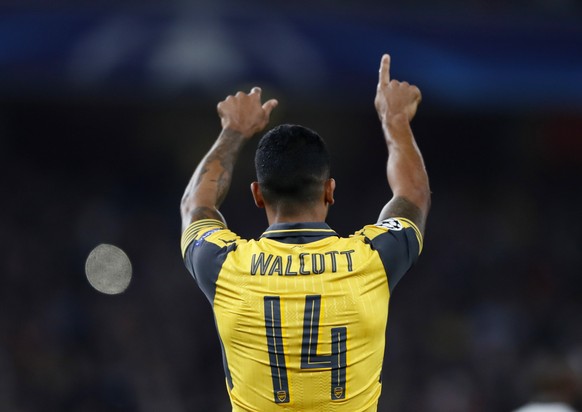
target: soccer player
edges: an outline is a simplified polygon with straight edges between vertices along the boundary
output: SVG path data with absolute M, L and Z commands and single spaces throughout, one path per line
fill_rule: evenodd
M 281 125 L 267 132 L 259 142 L 255 157 L 257 180 L 250 185 L 256 206 L 265 210 L 270 225 L 258 240 L 242 239 L 230 230 L 218 209 L 227 194 L 236 160 L 242 146 L 266 127 L 277 100 L 261 101 L 261 89 L 255 86 L 249 94 L 239 92 L 217 104 L 223 129 L 216 142 L 197 167 L 182 199 L 181 208 L 183 230 L 181 246 L 186 266 L 212 305 L 222 351 L 227 388 L 234 411 L 376 411 L 381 389 L 381 377 L 389 299 L 394 287 L 416 260 L 422 249 L 424 227 L 430 203 L 429 183 L 421 154 L 415 142 L 410 125 L 421 99 L 419 88 L 389 78 L 390 56 L 383 55 L 375 103 L 388 148 L 387 177 L 393 196 L 381 211 L 377 223 L 368 225 L 347 238 L 338 236 L 325 222 L 328 209 L 334 202 L 335 181 L 330 176 L 329 156 L 323 141 L 315 131 L 296 125 Z

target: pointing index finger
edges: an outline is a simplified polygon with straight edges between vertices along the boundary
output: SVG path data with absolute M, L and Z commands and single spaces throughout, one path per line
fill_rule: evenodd
M 390 57 L 387 53 L 382 56 L 379 72 L 379 84 L 388 84 L 390 81 Z

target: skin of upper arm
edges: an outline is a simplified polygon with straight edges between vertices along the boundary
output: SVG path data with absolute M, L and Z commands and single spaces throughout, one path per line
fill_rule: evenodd
M 216 208 L 212 207 L 202 206 L 198 206 L 191 209 L 185 208 L 182 211 L 182 232 L 192 223 L 199 220 L 206 219 L 213 219 L 218 220 L 222 222 L 226 225 L 226 221 L 220 212 Z
M 402 217 L 410 220 L 415 224 L 423 235 L 424 235 L 428 206 L 426 213 L 423 213 L 422 209 L 404 197 L 398 195 L 385 205 L 380 214 L 379 221 L 381 221 L 391 217 Z

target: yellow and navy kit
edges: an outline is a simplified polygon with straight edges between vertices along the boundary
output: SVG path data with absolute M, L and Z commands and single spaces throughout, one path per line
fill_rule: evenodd
M 350 237 L 339 237 L 326 223 L 282 223 L 273 225 L 257 240 L 243 240 L 218 220 L 207 219 L 194 222 L 183 233 L 181 246 L 186 266 L 212 305 L 222 350 L 227 387 L 234 411 L 376 411 L 381 389 L 381 374 L 390 294 L 397 283 L 416 260 L 422 248 L 422 237 L 417 227 L 406 218 L 390 218 L 373 225 L 368 225 Z

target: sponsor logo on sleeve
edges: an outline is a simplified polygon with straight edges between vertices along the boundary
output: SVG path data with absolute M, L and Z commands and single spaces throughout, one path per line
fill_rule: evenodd
M 402 223 L 397 219 L 393 218 L 389 218 L 381 221 L 376 224 L 376 226 L 387 228 L 387 229 L 395 231 L 399 231 L 403 229 Z

